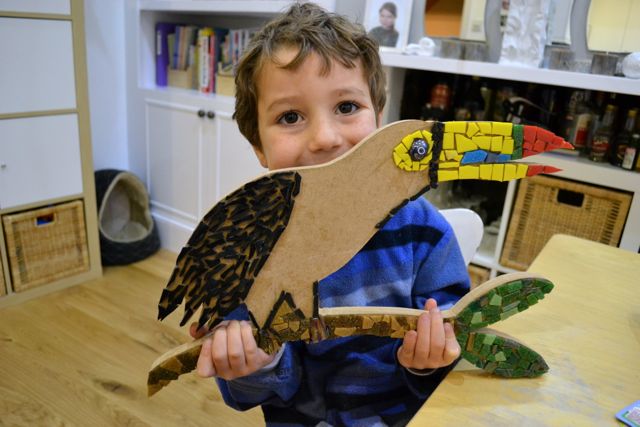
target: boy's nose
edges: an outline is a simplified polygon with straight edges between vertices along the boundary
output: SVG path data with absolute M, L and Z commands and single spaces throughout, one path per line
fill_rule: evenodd
M 308 147 L 310 152 L 327 151 L 334 150 L 342 145 L 343 141 L 339 128 L 328 120 L 324 120 L 319 122 L 314 126 L 311 129 Z

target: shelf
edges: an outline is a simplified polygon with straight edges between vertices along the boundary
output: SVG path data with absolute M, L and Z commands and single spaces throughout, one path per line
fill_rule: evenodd
M 276 14 L 285 10 L 292 4 L 292 0 L 276 0 L 272 1 L 262 0 L 192 0 L 188 1 L 180 0 L 139 0 L 139 10 L 171 12 L 181 12 L 206 13 L 244 15 Z M 320 0 L 315 2 L 329 10 L 335 9 L 335 1 Z
M 599 163 L 593 162 L 584 157 L 569 155 L 558 153 L 543 153 L 531 159 L 532 161 L 556 167 L 563 170 L 553 175 L 560 177 L 574 180 L 618 189 L 635 193 L 640 193 L 640 173 L 625 170 L 621 168 L 613 166 L 607 163 Z
M 492 63 L 412 55 L 406 55 L 396 52 L 381 52 L 382 62 L 384 66 L 475 76 L 508 80 L 552 85 L 557 86 L 613 92 L 638 96 L 640 92 L 640 80 L 636 80 L 627 78 L 545 69 L 509 66 Z
M 488 254 L 480 252 L 478 252 L 472 259 L 471 263 L 490 269 L 496 268 L 495 267 L 495 261 L 494 263 L 492 254 Z
M 479 252 L 471 259 L 471 264 L 477 265 L 488 269 L 492 271 L 492 274 L 505 273 L 512 273 L 518 271 L 518 270 L 503 266 L 493 260 L 493 256 Z
M 235 98 L 230 96 L 215 94 L 217 93 L 204 93 L 196 90 L 179 88 L 169 86 L 163 87 L 142 85 L 140 88 L 146 96 L 155 98 L 158 97 L 168 100 L 176 100 L 185 99 L 191 102 L 200 102 L 204 101 L 208 103 L 213 103 L 220 106 L 221 108 L 230 109 L 232 112 L 235 105 Z

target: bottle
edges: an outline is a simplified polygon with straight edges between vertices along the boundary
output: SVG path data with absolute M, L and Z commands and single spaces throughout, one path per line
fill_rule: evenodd
M 492 114 L 493 106 L 494 91 L 490 84 L 486 81 L 482 81 L 480 88 L 480 92 L 482 97 L 484 101 L 484 109 L 481 116 L 477 120 L 481 121 L 490 120 L 491 114 Z
M 596 130 L 593 138 L 589 155 L 589 159 L 596 162 L 602 162 L 606 160 L 608 152 L 610 148 L 613 134 L 613 124 L 616 113 L 616 106 L 609 104 L 606 107 L 600 128 Z
M 593 100 L 592 105 L 593 109 L 592 114 L 592 118 L 589 135 L 588 134 L 587 150 L 590 149 L 590 145 L 596 130 L 601 127 L 601 122 L 605 112 L 606 106 L 609 103 L 616 105 L 615 100 L 615 93 L 613 98 L 607 100 L 607 96 L 606 92 L 601 91 L 597 91 Z
M 623 169 L 630 170 L 634 170 L 634 166 L 640 172 L 640 134 L 635 133 L 630 136 L 628 145 L 627 145 L 621 166 Z
M 594 112 L 590 102 L 591 95 L 591 91 L 584 91 L 585 93 L 583 98 L 579 101 L 576 109 L 576 113 L 572 137 L 573 137 L 572 142 L 577 149 L 584 153 L 588 152 L 591 141 L 589 137 L 592 127 L 592 123 Z
M 491 109 L 490 120 L 495 121 L 504 121 L 507 113 L 505 106 L 505 102 L 511 97 L 515 96 L 515 92 L 513 86 L 502 86 L 496 91 L 492 111 Z
M 439 82 L 432 88 L 430 96 L 430 102 L 434 108 L 440 108 L 447 111 L 450 107 L 451 101 L 451 90 L 449 86 L 446 82 Z
M 562 129 L 562 136 L 575 147 L 576 152 L 581 153 L 586 152 L 589 133 L 593 116 L 593 111 L 589 105 L 590 92 L 583 90 L 574 90 L 570 96 L 563 122 Z
M 558 106 L 557 102 L 558 94 L 558 89 L 554 87 L 547 87 L 542 89 L 540 97 L 540 104 L 541 108 L 539 121 L 546 129 L 555 129 L 557 126 Z
M 468 87 L 464 94 L 460 94 L 460 102 L 454 113 L 454 120 L 462 121 L 471 120 L 484 120 L 485 102 L 481 89 L 480 77 L 474 75 Z
M 431 88 L 430 99 L 422 109 L 422 120 L 427 120 L 444 121 L 448 119 L 449 110 L 451 102 L 451 90 L 448 84 L 444 82 L 439 82 Z
M 630 139 L 635 129 L 638 110 L 637 108 L 632 108 L 627 112 L 627 116 L 625 122 L 624 127 L 620 133 L 615 137 L 613 146 L 612 147 L 609 162 L 615 166 L 621 166 L 622 163 L 625 156 L 626 150 L 629 145 Z
M 422 108 L 421 115 L 421 120 L 428 121 L 447 121 L 446 114 L 446 110 L 440 107 L 434 106 L 429 102 Z
M 485 108 L 487 104 L 485 100 L 485 96 L 483 94 L 483 86 L 486 92 L 486 86 L 481 82 L 479 77 L 475 76 L 472 79 L 467 106 L 471 112 L 471 120 L 481 121 L 485 121 Z

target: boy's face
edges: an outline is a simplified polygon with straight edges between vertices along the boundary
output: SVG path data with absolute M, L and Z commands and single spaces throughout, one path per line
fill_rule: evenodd
M 377 128 L 381 114 L 376 115 L 360 62 L 353 69 L 346 68 L 336 61 L 332 61 L 331 70 L 327 75 L 321 76 L 322 61 L 317 54 L 311 53 L 296 70 L 284 70 L 269 60 L 264 64 L 257 79 L 258 97 L 258 126 L 262 147 L 255 150 L 261 164 L 271 170 L 292 167 L 315 165 L 330 161 L 346 152 Z M 289 63 L 297 53 L 297 48 L 281 48 L 275 53 L 279 63 Z

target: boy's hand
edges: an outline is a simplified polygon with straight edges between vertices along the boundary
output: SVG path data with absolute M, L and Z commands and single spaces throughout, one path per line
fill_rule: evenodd
M 223 322 L 217 326 L 213 335 L 204 341 L 197 364 L 197 372 L 199 376 L 204 377 L 216 376 L 226 380 L 230 380 L 249 375 L 267 365 L 274 359 L 274 355 L 269 355 L 259 348 L 253 336 L 252 329 L 248 322 L 232 320 Z M 200 338 L 208 332 L 203 329 L 197 330 L 197 323 L 192 323 L 190 329 L 190 334 L 195 338 Z
M 457 341 L 451 324 L 443 322 L 442 315 L 434 299 L 428 299 L 424 307 L 429 312 L 420 315 L 417 325 L 417 331 L 410 331 L 406 333 L 402 345 L 398 350 L 397 355 L 399 363 L 404 367 L 418 370 L 439 368 L 449 365 L 459 357 L 461 349 Z

